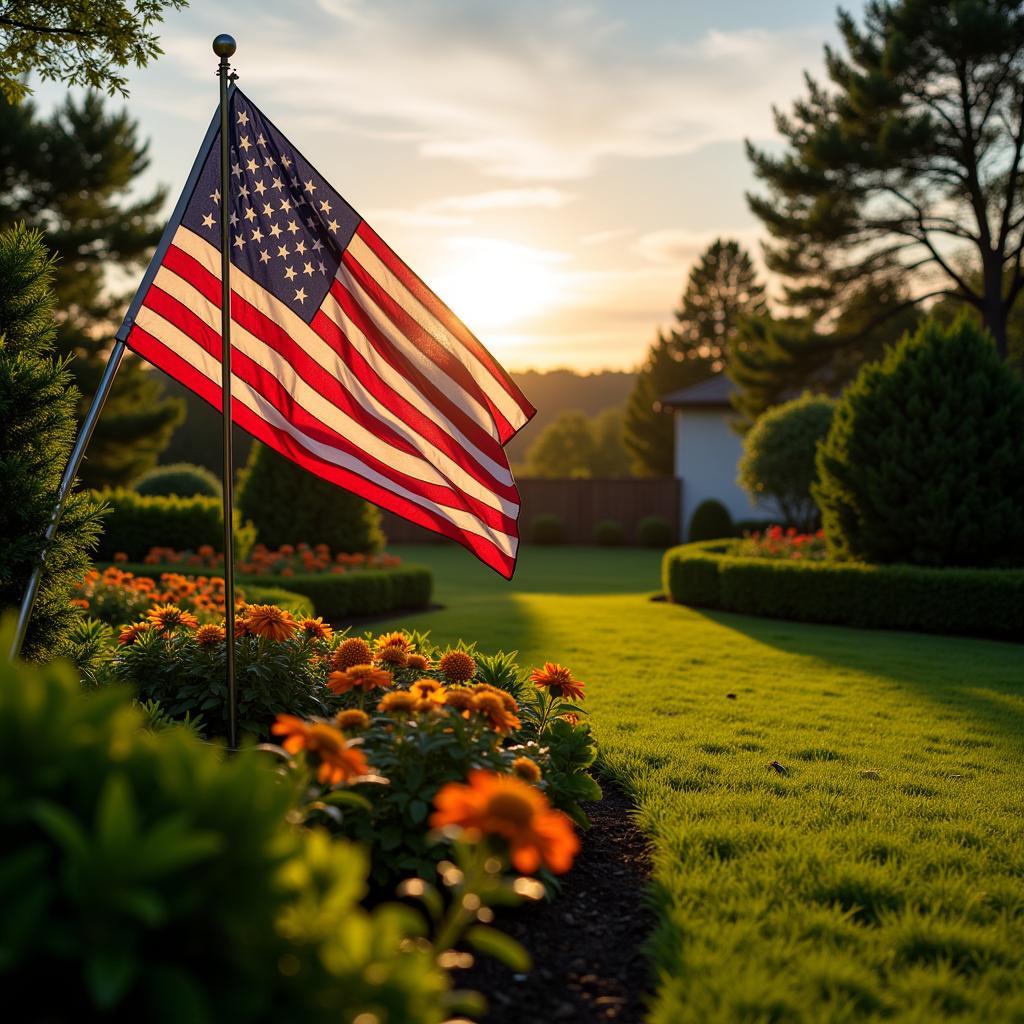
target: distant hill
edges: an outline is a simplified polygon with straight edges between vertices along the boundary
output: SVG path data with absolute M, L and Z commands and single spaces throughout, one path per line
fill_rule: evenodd
M 540 432 L 564 410 L 578 410 L 592 416 L 610 407 L 624 406 L 633 385 L 635 373 L 611 371 L 583 375 L 567 369 L 544 372 L 530 371 L 511 375 L 537 410 L 536 416 L 508 446 L 510 462 L 524 462 L 527 449 Z M 176 431 L 168 448 L 159 460 L 165 464 L 182 461 L 204 465 L 219 475 L 221 466 L 220 415 L 206 403 L 160 372 L 167 393 L 185 398 L 187 409 L 186 420 Z M 236 429 L 235 442 L 236 464 L 243 464 L 250 445 L 249 436 Z

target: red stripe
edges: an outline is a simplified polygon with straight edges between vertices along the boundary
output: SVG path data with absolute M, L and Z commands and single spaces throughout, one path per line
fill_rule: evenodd
M 485 347 L 450 308 L 412 271 L 366 222 L 362 220 L 356 232 L 359 236 L 430 314 L 443 324 L 454 337 L 465 346 L 468 350 L 513 400 L 528 420 L 537 412 L 516 384 Z M 519 429 L 510 427 L 513 434 Z M 508 439 L 503 437 L 503 444 Z
M 459 542 L 507 579 L 512 577 L 515 561 L 487 539 L 463 530 L 442 517 L 349 471 L 318 458 L 296 443 L 288 434 L 277 430 L 242 404 L 237 398 L 232 398 L 232 420 L 249 433 L 313 473 L 415 523 Z M 222 406 L 220 387 L 142 328 L 134 325 L 127 338 L 128 346 L 192 390 L 219 410 Z
M 355 457 L 396 484 L 442 506 L 468 513 L 479 519 L 488 526 L 504 533 L 512 533 L 515 529 L 515 520 L 454 485 L 446 486 L 412 476 L 396 468 L 350 441 L 299 404 L 276 376 L 233 345 L 232 350 L 232 371 L 275 407 L 281 415 L 311 438 Z M 143 305 L 161 316 L 218 358 L 221 350 L 220 337 L 202 320 L 175 298 L 154 285 L 147 294 Z M 422 456 L 410 447 L 409 454 L 424 462 Z

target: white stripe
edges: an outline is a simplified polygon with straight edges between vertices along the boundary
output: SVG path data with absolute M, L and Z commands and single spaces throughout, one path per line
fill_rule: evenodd
M 232 272 L 232 288 L 277 323 L 294 339 L 301 340 L 302 347 L 331 375 L 341 380 L 353 396 L 361 395 L 359 402 L 374 415 L 394 428 L 447 476 L 448 467 L 457 464 L 414 430 L 399 414 L 391 411 L 370 393 L 344 361 L 309 325 L 236 266 Z M 338 326 L 384 384 L 407 401 L 451 438 L 455 446 L 465 451 L 484 473 L 501 485 L 510 486 L 514 482 L 510 471 L 481 451 L 439 410 L 394 368 L 380 356 L 356 325 L 352 323 L 333 297 L 329 293 L 320 310 Z M 220 277 L 220 252 L 189 229 L 183 227 L 176 233 L 173 244 L 194 258 L 219 281 Z M 219 334 L 219 311 L 216 329 Z
M 272 375 L 306 412 L 373 456 L 411 477 L 467 494 L 492 508 L 514 517 L 518 505 L 503 498 L 476 480 L 454 461 L 441 453 L 436 453 L 444 468 L 439 467 L 434 460 L 402 451 L 389 444 L 322 395 L 302 377 L 285 357 L 233 320 L 232 345 Z M 218 335 L 220 331 L 220 309 L 187 281 L 166 267 L 161 267 L 154 283 L 182 304 Z M 325 352 L 341 365 L 339 369 L 348 374 L 348 369 L 324 341 L 300 320 L 297 328 L 289 332 L 291 338 L 332 376 L 331 371 L 323 366 Z M 356 391 L 353 395 L 355 401 L 365 404 L 373 397 Z M 412 441 L 436 451 L 417 434 Z M 233 290 L 243 293 L 233 275 Z M 340 382 L 351 390 L 348 380 Z
M 357 457 L 311 438 L 291 423 L 269 402 L 245 381 L 232 374 L 232 396 L 273 427 L 288 434 L 303 447 L 325 461 L 350 471 L 392 493 L 408 500 L 443 517 L 460 530 L 487 539 L 506 555 L 512 556 L 515 548 L 515 538 L 488 526 L 469 512 L 442 506 L 401 486 L 360 461 Z M 200 345 L 174 325 L 144 304 L 136 317 L 135 324 L 160 341 L 219 387 L 221 378 L 221 364 Z
M 455 359 L 464 365 L 476 383 L 514 428 L 522 426 L 527 420 L 523 410 L 495 378 L 490 369 L 478 359 L 474 353 L 436 317 L 415 296 L 357 233 L 353 237 L 347 248 L 369 274 L 421 327 L 447 349 Z

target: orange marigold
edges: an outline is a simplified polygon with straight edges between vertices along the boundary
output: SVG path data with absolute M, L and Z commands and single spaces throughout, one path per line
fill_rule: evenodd
M 576 713 L 572 712 L 568 712 L 560 716 L 563 720 L 574 726 L 580 723 L 580 716 Z
M 448 783 L 434 797 L 435 811 L 430 820 L 432 828 L 455 826 L 464 830 L 467 839 L 474 840 L 487 836 L 497 836 L 508 843 L 512 865 L 520 872 L 533 873 L 543 865 L 559 875 L 568 871 L 579 848 L 579 840 L 568 817 L 550 806 L 545 796 L 535 787 L 513 776 L 503 775 L 478 769 L 469 773 L 468 784 Z
M 391 673 L 370 665 L 356 665 L 344 671 L 334 671 L 329 674 L 326 685 L 334 694 L 341 695 L 356 689 L 360 689 L 365 692 L 384 687 L 390 686 L 393 680 Z
M 393 669 L 404 668 L 407 664 L 407 655 L 404 649 L 398 646 L 386 646 L 377 650 L 374 656 L 374 662 L 381 664 L 385 664 L 389 666 Z
M 407 656 L 406 666 L 416 671 L 424 672 L 429 670 L 431 666 L 429 658 L 421 654 L 414 653 Z
M 368 715 L 364 711 L 357 709 L 347 709 L 338 713 L 335 719 L 335 723 L 339 729 L 351 731 L 363 731 L 369 724 L 370 720 Z
M 323 784 L 336 785 L 370 773 L 369 765 L 362 751 L 350 743 L 339 730 L 323 722 L 306 722 L 293 715 L 279 715 L 272 728 L 272 734 L 283 737 L 282 746 L 290 755 L 305 751 L 318 759 L 317 779 Z
M 439 664 L 440 670 L 448 681 L 452 683 L 462 683 L 471 681 L 476 673 L 476 664 L 474 660 L 468 653 L 458 650 L 446 652 L 441 658 Z
M 260 637 L 264 637 L 277 641 L 287 640 L 299 627 L 289 612 L 274 605 L 249 605 L 245 616 L 249 633 Z
M 538 689 L 547 689 L 555 697 L 563 697 L 575 700 L 581 700 L 585 699 L 584 688 L 585 684 L 573 678 L 571 670 L 555 663 L 547 662 L 542 669 L 534 669 L 531 674 L 531 680 Z
M 538 765 L 531 759 L 524 756 L 520 756 L 515 759 L 512 764 L 512 771 L 518 777 L 529 783 L 537 783 L 541 777 L 541 771 Z
M 519 727 L 521 723 L 519 718 L 508 709 L 506 704 L 498 694 L 484 692 L 475 695 L 473 703 L 474 710 L 483 715 L 494 730 L 500 733 L 507 733 Z
M 331 626 L 323 621 L 322 617 L 315 617 L 317 618 L 306 617 L 298 621 L 298 628 L 309 637 L 326 641 L 330 641 L 333 637 L 333 630 Z
M 407 691 L 397 691 L 385 695 L 378 705 L 378 711 L 385 713 L 406 714 L 415 710 L 418 700 L 414 695 Z
M 151 623 L 143 621 L 123 627 L 119 635 L 118 640 L 119 644 L 124 645 L 128 645 L 133 644 L 138 637 L 149 631 L 152 627 Z
M 208 647 L 213 646 L 224 641 L 226 636 L 226 629 L 222 626 L 212 624 L 208 624 L 199 627 L 195 635 L 195 640 L 198 645 L 202 647 Z
M 180 626 L 188 628 L 194 628 L 198 626 L 198 620 L 195 616 L 173 604 L 156 605 L 148 611 L 147 616 L 153 626 L 164 632 L 169 632 Z
M 463 687 L 447 689 L 444 694 L 445 704 L 461 712 L 466 718 L 474 708 L 475 696 L 471 690 Z
M 380 635 L 376 640 L 375 645 L 378 652 L 390 647 L 396 647 L 405 652 L 409 650 L 411 645 L 409 639 L 404 633 L 398 631 Z
M 446 700 L 445 690 L 442 684 L 433 679 L 425 678 L 417 681 L 412 684 L 409 691 L 417 698 L 438 704 L 444 704 Z
M 372 649 L 365 639 L 356 637 L 351 637 L 342 641 L 334 651 L 332 657 L 332 666 L 335 670 L 343 671 L 356 665 L 363 665 L 368 664 L 372 661 L 373 655 Z

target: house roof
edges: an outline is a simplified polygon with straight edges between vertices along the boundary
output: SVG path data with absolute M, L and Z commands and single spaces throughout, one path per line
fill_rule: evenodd
M 722 407 L 731 407 L 731 397 L 736 390 L 733 381 L 723 372 L 722 372 L 701 382 L 676 391 L 664 396 L 660 399 L 662 406 L 670 408 Z

